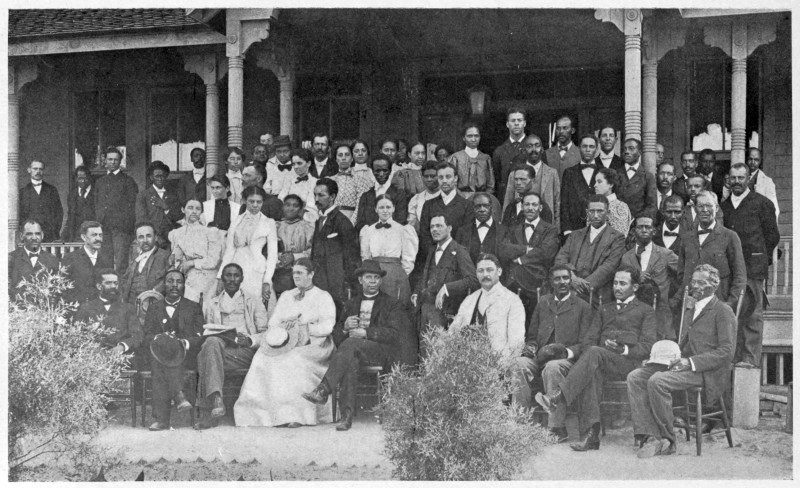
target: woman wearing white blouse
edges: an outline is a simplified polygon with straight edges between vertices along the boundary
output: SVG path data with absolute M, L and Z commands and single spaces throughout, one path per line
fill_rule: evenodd
M 411 225 L 402 225 L 394 221 L 392 217 L 395 208 L 392 199 L 386 194 L 381 194 L 376 201 L 376 212 L 379 219 L 377 223 L 363 228 L 360 233 L 361 256 L 362 260 L 371 259 L 377 261 L 387 273 L 381 285 L 381 291 L 392 297 L 397 299 L 404 305 L 410 302 L 410 288 L 408 276 L 413 269 L 418 249 L 419 241 L 416 233 Z
M 609 201 L 608 212 L 608 224 L 613 228 L 621 233 L 625 236 L 628 236 L 632 219 L 631 213 L 627 204 L 618 199 L 615 192 L 619 186 L 620 178 L 616 171 L 609 168 L 602 168 L 597 173 L 595 179 L 595 193 L 606 197 Z

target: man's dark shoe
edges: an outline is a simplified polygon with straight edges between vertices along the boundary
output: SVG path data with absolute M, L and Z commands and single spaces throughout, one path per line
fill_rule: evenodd
M 309 393 L 302 393 L 302 397 L 309 402 L 321 405 L 327 403 L 330 391 L 327 387 L 326 383 L 323 381 L 313 390 Z
M 190 410 L 192 407 L 191 403 L 187 400 L 183 392 L 179 391 L 176 395 L 174 399 L 178 411 L 181 412 Z
M 663 444 L 663 439 L 658 439 L 650 437 L 644 443 L 637 453 L 637 458 L 648 458 L 662 454 Z M 669 441 L 666 441 L 667 445 Z
M 349 430 L 352 426 L 353 419 L 354 415 L 352 409 L 346 408 L 343 417 L 341 421 L 336 428 L 337 431 L 345 431 Z
M 169 425 L 165 423 L 156 421 L 157 422 L 155 422 L 149 426 L 149 430 L 152 431 L 160 431 L 167 430 L 169 429 Z
M 555 392 L 544 394 L 540 392 L 535 395 L 535 399 L 538 404 L 541 405 L 544 410 L 549 413 L 558 405 L 563 397 L 560 390 L 556 390 Z
M 676 444 L 670 442 L 666 439 L 662 439 L 662 446 L 661 455 L 671 455 L 676 453 Z
M 573 451 L 582 452 L 593 450 L 599 450 L 600 444 L 600 438 L 593 435 L 589 435 L 582 443 L 577 443 L 569 445 Z
M 226 409 L 222 398 L 220 394 L 215 394 L 213 397 L 213 407 L 211 411 L 211 418 L 217 418 L 222 417 L 226 414 Z
M 286 425 L 287 428 L 298 428 L 303 426 L 304 425 L 298 422 L 291 422 Z
M 651 436 L 644 434 L 635 434 L 634 437 L 634 451 L 638 451 L 644 444 L 648 439 Z
M 567 430 L 565 427 L 554 427 L 549 430 L 549 433 L 554 436 L 559 444 L 562 443 L 567 442 L 569 438 Z

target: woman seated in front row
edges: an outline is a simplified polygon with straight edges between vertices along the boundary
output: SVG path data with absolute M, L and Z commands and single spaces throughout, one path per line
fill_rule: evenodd
M 281 294 L 266 331 L 259 338 L 260 346 L 252 362 L 233 410 L 236 426 L 276 426 L 297 427 L 332 422 L 330 405 L 317 405 L 303 399 L 302 393 L 312 390 L 321 382 L 335 348 L 331 335 L 336 321 L 336 310 L 333 300 L 329 294 L 313 285 L 315 266 L 311 259 L 303 257 L 297 260 L 292 269 L 296 288 Z

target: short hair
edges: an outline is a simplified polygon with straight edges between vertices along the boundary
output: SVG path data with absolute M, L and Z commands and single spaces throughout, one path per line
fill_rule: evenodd
M 84 172 L 91 182 L 92 179 L 91 170 L 87 167 L 83 165 L 76 167 L 74 171 L 73 172 L 74 177 L 77 178 L 79 172 Z
M 561 114 L 556 120 L 556 122 L 560 121 L 564 119 L 568 119 L 570 121 L 570 125 L 573 129 L 575 126 L 575 121 L 573 117 L 569 115 L 565 114 Z
M 594 134 L 590 133 L 584 133 L 580 138 L 578 142 L 581 143 L 584 139 L 588 138 L 593 140 L 596 146 L 599 146 L 599 142 L 597 137 Z
M 40 227 L 40 231 L 44 231 L 43 230 L 42 224 L 38 221 L 32 218 L 28 218 L 21 224 L 20 228 L 23 232 L 26 225 L 37 225 Z
M 525 110 L 518 106 L 512 106 L 507 109 L 506 114 L 506 118 L 507 122 L 511 115 L 518 113 L 522 115 L 524 120 L 526 119 L 526 115 Z
M 688 150 L 682 152 L 680 157 L 682 161 L 685 155 L 691 155 L 693 159 L 698 159 L 697 156 L 697 155 L 694 151 Z
M 197 151 L 199 151 L 205 154 L 207 152 L 202 148 L 198 147 L 194 147 L 190 152 L 190 157 Z
M 716 155 L 714 151 L 711 149 L 708 148 L 701 150 L 699 154 L 699 159 L 703 159 L 704 156 L 711 156 L 712 160 L 716 161 Z
M 310 151 L 304 148 L 295 148 L 290 151 L 290 159 L 296 156 L 309 163 L 313 157 Z
M 161 170 L 165 172 L 165 176 L 169 176 L 170 172 L 170 168 L 160 160 L 156 160 L 152 162 L 148 166 L 146 170 L 146 177 L 151 177 L 155 170 Z
M 392 143 L 394 146 L 396 151 L 398 149 L 398 145 L 396 141 L 394 139 L 386 138 L 379 141 L 379 149 L 382 149 L 385 144 L 388 143 Z
M 414 147 L 418 146 L 422 146 L 424 152 L 427 152 L 427 145 L 424 143 L 420 141 L 415 141 L 415 142 L 408 145 L 407 148 L 407 152 L 410 153 Z
M 317 267 L 316 263 L 307 257 L 302 257 L 294 262 L 294 265 L 304 267 L 308 273 L 314 273 L 317 271 Z
M 295 194 L 289 194 L 283 200 L 284 204 L 289 200 L 295 200 L 299 205 L 301 209 L 304 207 L 305 203 L 303 200 L 299 195 Z
M 608 199 L 605 196 L 597 194 L 592 194 L 594 195 L 590 195 L 587 199 L 586 208 L 588 209 L 590 204 L 593 203 L 602 203 L 605 205 L 606 209 L 608 209 L 609 203 Z
M 524 164 L 526 165 L 519 166 L 512 170 L 512 178 L 513 180 L 513 175 L 518 171 L 525 171 L 528 175 L 528 176 L 532 181 L 535 177 L 535 169 L 528 164 Z
M 707 186 L 707 181 L 703 176 L 698 173 L 693 176 L 688 177 L 687 179 L 687 183 L 694 179 L 698 179 L 701 180 L 704 190 Z
M 384 200 L 388 200 L 393 206 L 397 206 L 396 205 L 395 201 L 386 193 L 384 193 L 376 197 L 375 206 L 377 209 L 377 205 L 380 201 Z
M 447 150 L 448 154 L 452 154 L 453 152 L 452 147 L 448 144 L 444 142 L 437 144 L 436 149 L 433 151 L 434 155 L 441 149 Z
M 554 273 L 557 271 L 567 271 L 570 273 L 570 277 L 573 269 L 573 266 L 568 263 L 560 263 L 562 264 L 557 264 L 551 267 L 549 271 L 549 277 L 553 277 Z
M 525 199 L 529 196 L 536 196 L 538 200 L 539 204 L 542 204 L 542 198 L 540 194 L 540 193 L 533 191 L 528 191 L 522 195 L 521 202 L 523 202 L 524 204 Z
M 140 228 L 145 227 L 149 227 L 153 230 L 154 236 L 156 233 L 156 228 L 154 224 L 149 221 L 140 221 L 135 224 L 134 229 L 134 235 L 137 233 Z
M 451 163 L 447 161 L 443 161 L 445 162 L 438 163 L 436 166 L 437 173 L 441 170 L 447 169 L 451 169 L 453 170 L 455 175 L 457 176 L 458 174 L 457 170 L 454 164 Z
M 706 190 L 702 190 L 704 191 L 699 192 L 697 196 L 697 200 L 701 197 L 707 197 L 711 199 L 716 209 L 719 207 L 718 198 L 716 194 L 712 191 Z
M 498 269 L 502 269 L 502 266 L 498 257 L 491 253 L 482 253 L 478 255 L 475 265 L 482 261 L 490 261 L 495 264 Z
M 338 149 L 343 148 L 341 147 L 346 147 L 352 156 L 352 145 L 350 141 L 342 140 L 338 140 L 340 141 L 335 141 L 334 145 L 332 147 L 334 156 L 338 151 Z
M 252 152 L 255 153 L 256 148 L 261 147 L 263 147 L 268 150 L 268 148 L 267 144 L 261 143 L 260 142 L 253 145 Z
M 623 142 L 626 144 L 629 142 L 635 142 L 637 147 L 637 151 L 640 152 L 642 151 L 642 142 L 638 139 L 630 137 Z
M 121 151 L 118 147 L 114 146 L 108 146 L 105 151 L 103 155 L 108 156 L 108 154 L 114 153 L 118 154 L 122 159 L 122 155 L 123 156 Z
M 424 173 L 427 171 L 432 170 L 437 171 L 438 169 L 439 162 L 435 160 L 427 160 L 423 165 L 421 172 Z
M 370 150 L 369 146 L 364 140 L 360 139 L 354 139 L 351 144 L 351 152 L 353 151 L 356 145 L 360 144 L 364 146 L 367 152 L 368 157 L 370 153 Z
M 325 138 L 328 145 L 330 145 L 330 140 L 329 136 L 325 133 L 321 132 L 314 132 L 312 136 L 312 144 L 314 139 L 319 138 Z
M 673 194 L 662 200 L 661 209 L 665 209 L 667 204 L 675 204 L 679 203 L 682 209 L 686 205 L 681 195 Z
M 490 195 L 486 192 L 475 192 L 471 198 L 474 205 L 475 200 L 480 197 L 481 198 L 486 198 L 491 206 L 492 200 Z
M 446 226 L 451 226 L 451 224 L 449 221 L 449 219 L 446 214 L 442 213 L 438 213 L 436 214 L 431 216 L 431 218 L 430 222 L 432 222 L 434 218 L 441 217 L 442 217 Z
M 336 181 L 326 177 L 327 178 L 320 178 L 316 183 L 315 187 L 321 186 L 325 186 L 329 195 L 338 194 L 338 185 Z
M 92 228 L 101 228 L 102 231 L 102 226 L 100 222 L 94 221 L 85 221 L 81 223 L 79 231 L 80 235 L 85 235 L 91 227 Z
M 661 169 L 661 167 L 667 165 L 672 167 L 674 172 L 676 165 L 670 161 L 666 160 L 665 160 L 658 164 L 657 167 L 657 171 L 658 173 Z
M 709 264 L 702 264 L 697 266 L 694 270 L 694 272 L 704 272 L 708 273 L 709 277 L 709 281 L 715 292 L 719 286 L 720 280 L 719 271 L 713 266 Z
M 243 276 L 244 274 L 242 266 L 234 262 L 230 262 L 223 267 L 221 275 L 224 274 L 225 270 L 231 267 L 233 267 L 237 268 L 242 275 Z
M 729 172 L 735 170 L 745 170 L 748 175 L 750 174 L 750 170 L 749 166 L 744 163 L 736 163 L 730 166 Z
M 246 187 L 243 190 L 241 194 L 242 200 L 244 203 L 250 196 L 257 195 L 261 197 L 263 202 L 265 202 L 267 198 L 267 195 L 264 189 L 258 185 L 254 185 Z
M 466 121 L 462 126 L 462 130 L 461 132 L 462 136 L 465 136 L 468 130 L 472 128 L 476 128 L 480 135 L 481 129 L 481 128 L 479 124 L 475 121 Z
M 255 169 L 255 170 L 261 178 L 261 182 L 262 184 L 267 181 L 266 180 L 267 177 L 266 168 L 260 164 L 254 164 L 247 166 Z
M 93 272 L 93 276 L 95 284 L 101 284 L 103 280 L 103 275 L 113 275 L 119 277 L 119 275 L 114 269 L 109 267 L 99 268 Z
M 230 156 L 232 154 L 237 154 L 241 156 L 243 160 L 247 157 L 244 151 L 239 148 L 234 146 L 231 146 L 227 148 L 227 151 L 225 159 L 227 160 Z
M 619 187 L 620 183 L 620 178 L 619 174 L 616 170 L 609 168 L 601 168 L 598 172 L 598 174 L 602 174 L 606 180 L 612 187 L 612 192 L 615 193 Z
M 628 266 L 624 266 L 616 270 L 615 274 L 621 272 L 625 272 L 629 273 L 631 280 L 631 284 L 640 284 L 641 277 L 641 273 L 636 269 Z
M 207 179 L 207 185 L 211 183 L 212 182 L 217 182 L 221 184 L 226 188 L 230 188 L 230 182 L 227 176 L 223 174 L 215 174 L 217 175 L 212 176 Z
M 602 124 L 601 125 L 598 131 L 598 134 L 602 134 L 603 130 L 607 129 L 611 129 L 614 133 L 615 137 L 616 137 L 617 130 L 614 126 L 607 122 Z
M 393 164 L 390 158 L 386 155 L 382 153 L 377 154 L 371 158 L 371 165 L 374 171 L 374 166 L 375 162 L 379 161 L 383 161 L 387 163 L 390 171 L 393 165 Z
M 185 274 L 179 269 L 177 268 L 169 268 L 171 269 L 167 270 L 164 276 L 164 280 L 166 281 L 166 277 L 171 274 L 177 273 L 178 274 L 182 276 L 184 283 L 186 280 Z

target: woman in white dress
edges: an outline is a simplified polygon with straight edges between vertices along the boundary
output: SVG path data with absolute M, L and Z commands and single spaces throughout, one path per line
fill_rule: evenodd
M 246 202 L 246 211 L 233 221 L 227 235 L 226 246 L 218 276 L 218 292 L 222 290 L 221 271 L 227 264 L 232 262 L 240 265 L 244 271 L 244 278 L 240 288 L 246 293 L 256 297 L 260 297 L 269 311 L 273 308 L 269 304 L 271 296 L 271 283 L 277 262 L 278 251 L 276 226 L 274 220 L 261 214 L 261 208 L 266 197 L 264 190 L 257 186 L 249 186 L 242 193 L 242 200 Z M 266 243 L 268 250 L 266 259 L 262 253 L 262 249 Z
M 311 391 L 322 381 L 335 347 L 331 336 L 336 320 L 336 310 L 333 300 L 329 294 L 313 285 L 314 263 L 308 258 L 301 258 L 293 265 L 293 278 L 297 287 L 281 295 L 267 329 L 259 338 L 259 350 L 254 357 L 233 410 L 236 426 L 278 426 L 297 427 L 332 422 L 330 404 L 317 405 L 307 401 L 301 396 L 303 392 Z M 299 336 L 308 338 L 308 343 L 296 347 L 281 355 L 271 355 L 267 352 L 271 345 L 266 342 L 272 328 L 286 328 L 297 327 L 301 328 Z
M 216 279 L 224 248 L 224 233 L 218 229 L 205 226 L 200 222 L 203 210 L 201 202 L 195 199 L 191 199 L 186 202 L 183 210 L 185 217 L 185 225 L 169 232 L 168 238 L 172 245 L 171 264 L 185 274 L 185 289 L 184 296 L 190 300 L 198 302 L 201 293 L 208 298 L 214 295 L 216 288 Z
M 397 299 L 404 305 L 410 303 L 410 288 L 408 276 L 413 269 L 418 249 L 419 239 L 412 225 L 402 225 L 393 220 L 392 216 L 395 208 L 393 201 L 386 193 L 376 197 L 376 212 L 379 219 L 377 223 L 363 227 L 360 233 L 361 256 L 362 260 L 370 259 L 378 262 L 387 273 L 383 280 L 380 290 L 393 298 Z
M 208 227 L 215 227 L 223 231 L 223 236 L 227 232 L 231 224 L 239 214 L 241 205 L 230 199 L 230 182 L 226 176 L 222 175 L 215 175 L 207 179 L 207 184 L 211 198 L 203 203 L 203 217 L 201 222 Z

